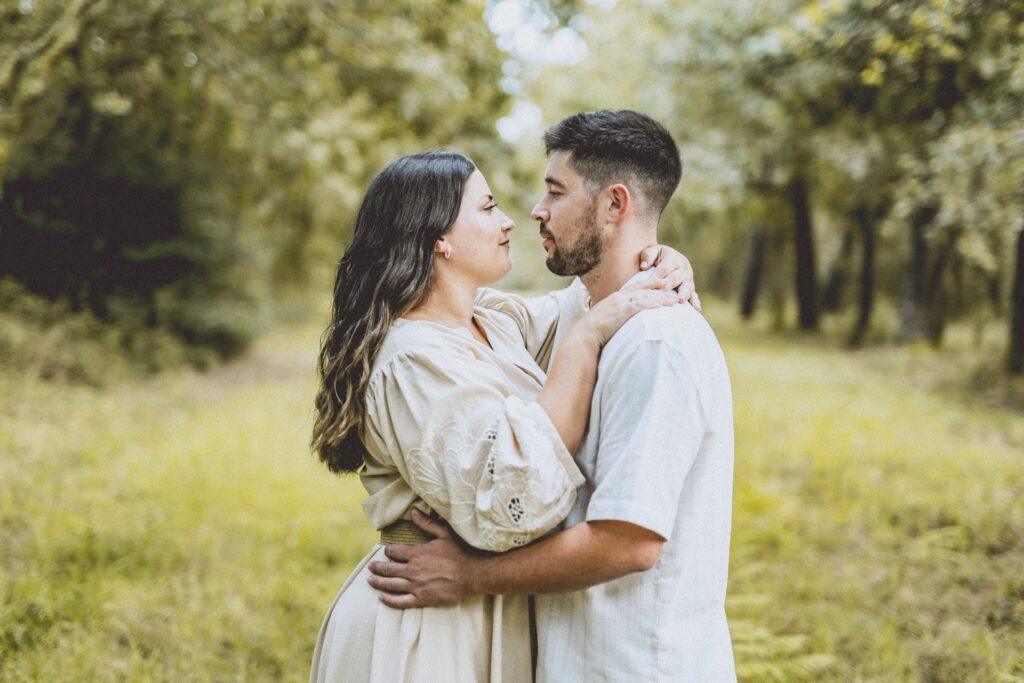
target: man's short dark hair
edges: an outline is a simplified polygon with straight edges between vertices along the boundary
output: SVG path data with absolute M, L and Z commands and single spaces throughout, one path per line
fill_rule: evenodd
M 571 152 L 569 165 L 583 177 L 591 194 L 615 183 L 635 185 L 646 201 L 648 208 L 660 215 L 678 185 L 683 170 L 678 149 L 670 133 L 659 123 L 645 114 L 625 109 L 577 113 L 564 119 L 547 130 L 543 137 L 547 154 L 564 150 Z

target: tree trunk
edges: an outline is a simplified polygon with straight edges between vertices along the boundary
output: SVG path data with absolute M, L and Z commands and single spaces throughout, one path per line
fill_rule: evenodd
M 1014 282 L 1011 298 L 1009 352 L 1008 357 L 1008 372 L 1015 375 L 1024 374 L 1024 229 L 1018 232 L 1017 240 L 1016 259 Z
M 806 181 L 802 173 L 797 173 L 788 189 L 788 195 L 793 213 L 796 263 L 796 288 L 798 304 L 799 326 L 805 330 L 815 330 L 818 325 L 818 299 L 816 283 L 812 218 Z
M 936 348 L 940 347 L 942 342 L 951 304 L 946 295 L 946 288 L 944 284 L 945 275 L 949 264 L 953 258 L 961 231 L 958 227 L 950 231 L 940 248 L 936 250 L 929 269 L 925 289 L 925 296 L 922 309 L 924 316 L 923 322 L 926 339 L 930 345 Z
M 858 316 L 853 330 L 849 339 L 849 346 L 856 348 L 862 345 L 870 324 L 875 296 L 875 250 L 876 230 L 874 216 L 865 204 L 860 204 L 855 209 L 854 216 L 860 230 L 861 242 L 861 255 L 860 288 L 858 302 Z
M 910 233 L 910 254 L 908 278 L 905 280 L 900 312 L 901 321 L 900 342 L 918 341 L 925 338 L 925 325 L 927 302 L 927 288 L 929 253 L 926 235 L 928 228 L 938 212 L 938 207 L 931 205 L 919 206 L 911 218 Z
M 987 292 L 989 303 L 995 316 L 1002 317 L 1003 311 L 1002 274 L 998 269 L 994 274 L 989 277 L 987 283 Z
M 833 263 L 822 290 L 821 301 L 821 313 L 835 313 L 842 308 L 844 295 L 850 274 L 851 256 L 854 247 L 855 227 L 851 226 L 844 231 L 839 253 Z
M 741 315 L 744 320 L 748 320 L 752 317 L 755 310 L 757 299 L 761 289 L 764 261 L 767 241 L 765 228 L 763 224 L 757 224 L 750 231 L 748 253 L 741 294 Z

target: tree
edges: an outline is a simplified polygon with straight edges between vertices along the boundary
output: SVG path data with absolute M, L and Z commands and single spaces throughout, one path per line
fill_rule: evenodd
M 262 324 L 282 289 L 324 285 L 347 237 L 359 198 L 370 177 L 388 160 L 401 152 L 456 143 L 467 151 L 495 149 L 493 126 L 509 99 L 497 86 L 503 56 L 483 21 L 484 0 L 464 3 L 368 0 L 359 4 L 297 0 L 209 3 L 196 0 L 78 0 L 68 3 L 39 0 L 0 9 L 0 58 L 0 276 L 13 276 L 39 295 L 65 299 L 119 325 L 165 328 L 226 355 L 239 351 Z

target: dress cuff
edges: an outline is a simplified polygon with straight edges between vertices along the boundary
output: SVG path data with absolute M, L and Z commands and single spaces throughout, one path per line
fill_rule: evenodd
M 523 417 L 529 420 L 537 426 L 550 443 L 558 461 L 563 468 L 572 485 L 577 488 L 583 485 L 586 481 L 574 459 L 567 449 L 560 435 L 544 409 L 535 401 L 525 402 L 511 395 L 508 400 L 509 417 Z

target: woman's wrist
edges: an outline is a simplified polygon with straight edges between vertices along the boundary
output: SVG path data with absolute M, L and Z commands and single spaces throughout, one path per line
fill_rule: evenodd
M 587 314 L 575 323 L 574 323 L 562 344 L 564 346 L 568 343 L 573 346 L 577 346 L 582 351 L 591 350 L 599 353 L 603 345 L 602 335 L 597 326 L 589 320 Z

